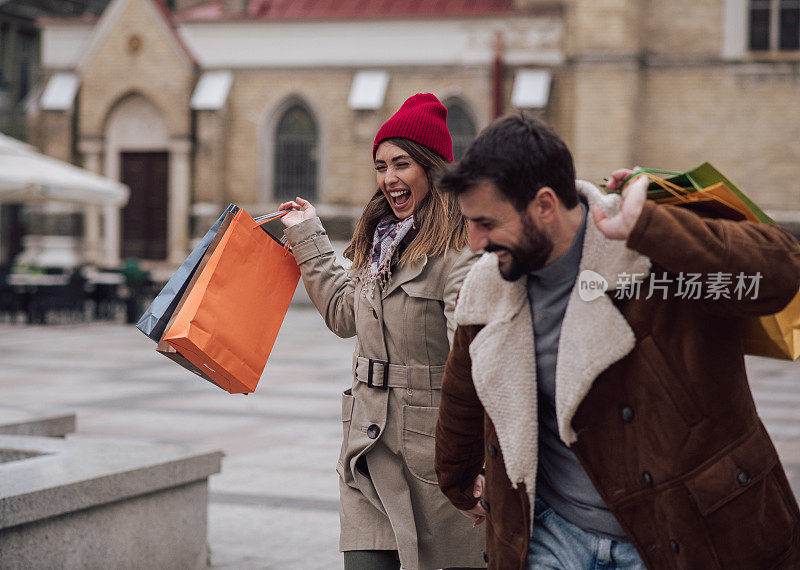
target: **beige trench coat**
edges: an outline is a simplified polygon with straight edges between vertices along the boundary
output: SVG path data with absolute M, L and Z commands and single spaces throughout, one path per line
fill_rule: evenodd
M 362 281 L 337 263 L 329 240 L 318 218 L 311 219 L 286 229 L 285 234 L 292 246 L 308 294 L 332 331 L 342 337 L 358 337 L 353 362 L 354 379 L 351 388 L 344 392 L 342 404 L 343 442 L 337 468 L 340 478 L 340 550 L 398 549 L 402 566 L 408 570 L 454 567 L 483 567 L 484 533 L 482 527 L 472 529 L 472 520 L 461 515 L 438 489 L 434 465 L 434 436 L 440 397 L 441 378 L 455 327 L 453 315 L 458 290 L 475 257 L 467 249 L 395 268 L 389 285 L 383 291 L 378 287 L 369 299 L 361 295 Z

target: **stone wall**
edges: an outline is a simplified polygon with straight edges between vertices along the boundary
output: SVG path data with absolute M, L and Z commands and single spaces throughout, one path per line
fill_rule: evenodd
M 632 63 L 622 61 L 609 63 L 589 62 L 574 65 L 571 80 L 570 131 L 565 137 L 574 155 L 577 177 L 597 183 L 614 169 L 626 166 L 633 166 L 634 148 L 639 135 L 636 120 L 639 101 L 639 71 Z
M 227 171 L 226 153 L 225 151 L 229 133 L 230 115 L 227 108 L 219 111 L 197 111 L 195 117 L 195 139 L 192 176 L 193 182 L 193 189 L 192 196 L 193 202 L 221 204 L 227 200 L 225 188 Z
M 291 73 L 284 70 L 249 70 L 236 73 L 229 101 L 229 122 L 227 126 L 225 200 L 246 204 L 272 204 L 271 189 L 265 183 L 271 169 L 270 139 L 276 122 L 288 101 L 295 97 L 305 103 L 318 121 L 321 145 L 320 154 L 319 203 L 353 206 L 361 206 L 375 190 L 371 150 L 374 137 L 381 124 L 410 96 L 418 92 L 433 92 L 442 98 L 457 96 L 467 103 L 477 119 L 478 130 L 490 121 L 491 78 L 489 68 L 392 69 L 383 107 L 374 111 L 356 111 L 349 108 L 347 102 L 355 71 L 351 69 L 314 69 Z
M 672 57 L 689 55 L 693 57 L 718 58 L 721 52 L 724 33 L 724 22 L 725 0 L 672 0 L 668 2 L 656 0 L 649 0 L 644 3 L 640 20 L 641 41 L 642 48 L 650 54 Z
M 123 14 L 114 22 L 114 26 L 88 54 L 82 67 L 81 88 L 79 102 L 79 130 L 82 136 L 102 136 L 105 121 L 112 107 L 125 95 L 132 92 L 139 92 L 159 108 L 167 124 L 170 135 L 184 136 L 191 132 L 191 115 L 189 111 L 189 100 L 194 86 L 196 75 L 192 61 L 170 34 L 166 24 L 159 18 L 155 7 L 144 2 L 128 2 Z
M 800 121 L 790 109 L 797 108 L 800 77 L 797 67 L 766 65 L 680 67 L 648 70 L 645 91 L 646 104 L 640 129 L 644 136 L 635 160 L 643 164 L 676 170 L 685 170 L 706 161 L 711 162 L 764 209 L 800 211 L 800 159 Z
M 800 122 L 794 112 L 800 81 L 800 58 L 789 54 L 773 59 L 747 54 L 735 61 L 723 57 L 726 0 L 681 0 L 666 2 L 648 1 L 637 11 L 638 3 L 631 0 L 575 0 L 567 12 L 567 58 L 565 72 L 571 93 L 558 92 L 559 117 L 565 126 L 563 135 L 573 150 L 579 176 L 598 182 L 616 167 L 637 165 L 684 171 L 709 160 L 764 209 L 800 218 L 800 192 L 796 189 L 800 174 Z
M 572 58 L 591 53 L 614 54 L 636 52 L 639 48 L 639 36 L 637 28 L 639 21 L 639 2 L 634 0 L 572 0 L 568 5 L 566 16 L 565 50 L 568 57 Z

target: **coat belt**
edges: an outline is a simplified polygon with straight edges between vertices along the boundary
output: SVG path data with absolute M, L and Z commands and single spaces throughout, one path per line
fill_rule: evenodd
M 373 386 L 377 388 L 382 387 L 384 377 L 386 373 L 387 382 L 386 387 L 391 388 L 430 389 L 440 389 L 445 366 L 440 364 L 435 366 L 387 364 L 381 361 L 358 356 L 354 357 L 353 370 L 355 378 L 364 383 L 368 382 L 370 366 L 372 370 Z

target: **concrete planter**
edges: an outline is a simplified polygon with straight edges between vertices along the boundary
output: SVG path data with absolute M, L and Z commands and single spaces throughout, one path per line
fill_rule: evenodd
M 71 436 L 64 439 L 23 436 L 0 435 L 0 568 L 42 568 L 189 569 L 206 567 L 208 558 L 206 538 L 209 475 L 220 472 L 222 453 L 198 451 L 189 447 Z

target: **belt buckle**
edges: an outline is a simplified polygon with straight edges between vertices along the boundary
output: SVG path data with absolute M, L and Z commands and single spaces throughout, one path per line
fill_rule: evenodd
M 383 390 L 388 390 L 388 384 L 389 362 L 370 358 L 368 361 L 368 377 L 367 386 L 370 388 L 377 388 Z M 376 386 L 373 382 L 373 363 L 383 364 L 383 379 L 382 384 Z

